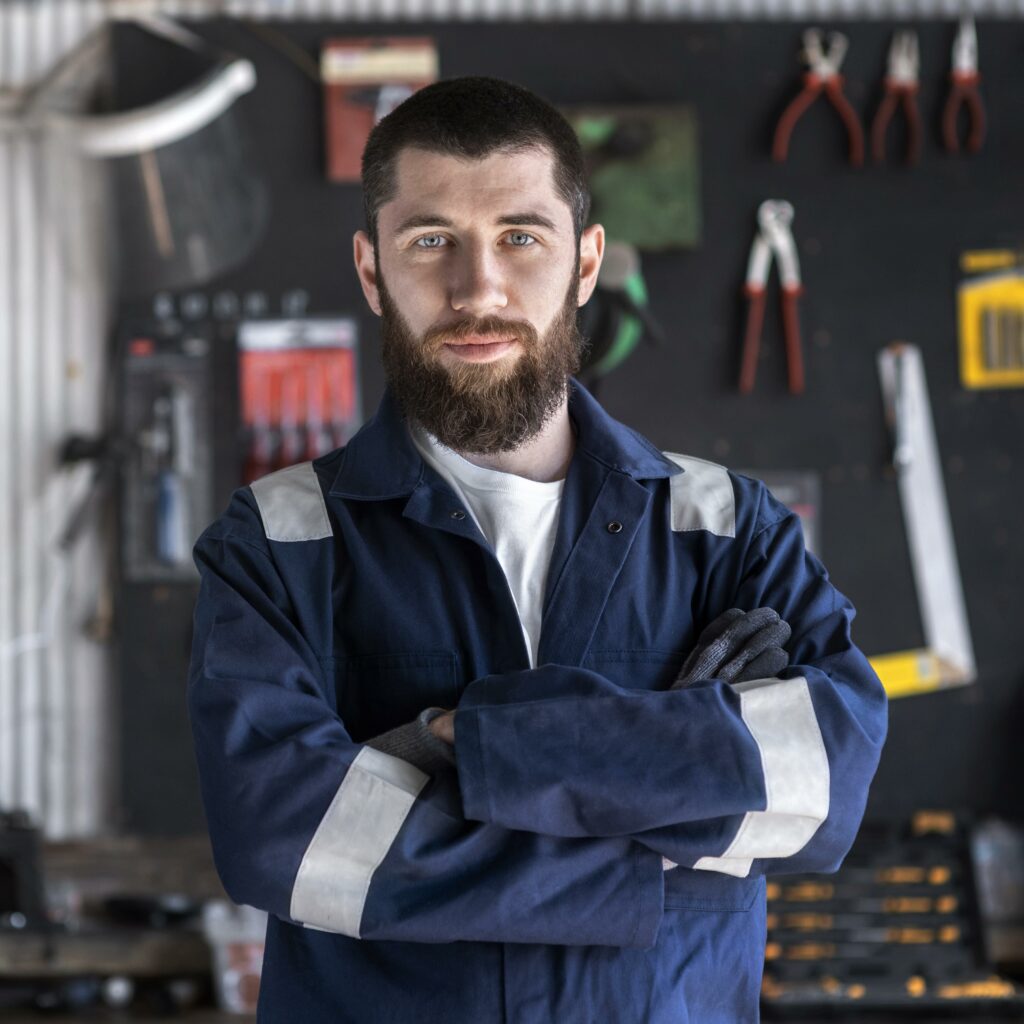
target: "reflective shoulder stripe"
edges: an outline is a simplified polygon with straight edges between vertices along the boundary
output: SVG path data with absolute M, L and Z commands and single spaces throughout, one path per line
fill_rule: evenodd
M 322 491 L 311 462 L 305 462 L 272 473 L 250 484 L 258 506 L 268 540 L 282 542 L 316 540 L 331 536 L 332 532 Z
M 290 914 L 293 919 L 315 928 L 358 938 L 364 906 L 373 875 L 388 852 L 428 776 L 410 763 L 369 747 L 364 747 L 352 763 L 303 857 L 292 891 Z
M 742 717 L 760 749 L 767 801 L 765 810 L 746 814 L 734 839 L 722 856 L 701 858 L 693 867 L 744 877 L 748 875 L 754 858 L 784 858 L 799 852 L 810 840 L 828 815 L 830 803 L 830 773 L 827 755 L 805 677 L 784 680 L 766 679 L 734 684 L 734 689 L 740 693 Z
M 672 530 L 678 532 L 705 530 L 717 536 L 736 537 L 735 495 L 728 471 L 722 466 L 694 457 L 664 451 L 664 456 L 683 468 L 686 472 L 670 477 Z

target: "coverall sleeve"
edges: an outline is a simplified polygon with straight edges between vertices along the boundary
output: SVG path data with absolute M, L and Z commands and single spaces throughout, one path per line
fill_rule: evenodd
M 550 665 L 531 673 L 486 677 L 469 685 L 455 716 L 456 758 L 466 813 L 475 819 L 562 836 L 634 836 L 677 864 L 742 876 L 753 872 L 830 871 L 837 869 L 856 836 L 887 729 L 887 700 L 880 681 L 850 636 L 854 607 L 831 583 L 823 565 L 805 549 L 799 518 L 790 512 L 752 539 L 731 605 L 745 609 L 769 605 L 791 625 L 790 664 L 778 677 L 736 684 L 708 678 L 676 691 L 626 690 L 596 673 Z
M 325 697 L 326 686 L 318 657 L 297 626 L 288 590 L 263 537 L 252 501 L 236 494 L 229 514 L 207 529 L 193 550 L 202 581 L 195 613 L 188 700 L 203 799 L 216 866 L 229 897 L 295 923 L 357 938 L 435 942 L 465 940 L 648 947 L 654 943 L 662 912 L 664 885 L 661 856 L 629 838 L 563 838 L 467 820 L 453 769 L 430 777 L 407 762 L 352 740 Z

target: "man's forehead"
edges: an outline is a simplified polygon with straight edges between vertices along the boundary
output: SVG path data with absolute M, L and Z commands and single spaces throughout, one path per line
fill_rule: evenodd
M 556 190 L 554 182 L 554 157 L 548 149 L 539 147 L 515 152 L 499 151 L 478 159 L 466 159 L 407 146 L 399 152 L 396 162 L 396 195 L 380 209 L 389 231 L 394 231 L 411 219 L 425 223 L 431 216 L 468 215 L 493 215 L 494 219 L 519 210 L 533 211 L 559 227 L 572 222 L 568 206 Z

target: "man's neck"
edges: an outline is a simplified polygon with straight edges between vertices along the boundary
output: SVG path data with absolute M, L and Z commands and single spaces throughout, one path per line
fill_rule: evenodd
M 514 451 L 483 454 L 459 451 L 459 455 L 477 466 L 523 477 L 534 481 L 549 482 L 565 478 L 575 448 L 575 437 L 568 412 L 568 400 L 567 395 L 558 410 L 535 436 Z

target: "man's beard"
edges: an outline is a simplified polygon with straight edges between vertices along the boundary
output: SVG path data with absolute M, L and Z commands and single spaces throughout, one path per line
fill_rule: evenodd
M 580 371 L 584 342 L 578 330 L 576 317 L 579 276 L 578 256 L 562 307 L 542 340 L 529 322 L 489 316 L 427 331 L 422 339 L 415 338 L 387 290 L 377 265 L 377 278 L 381 307 L 382 355 L 387 384 L 407 417 L 419 423 L 445 446 L 457 451 L 480 454 L 514 451 L 537 434 L 563 404 L 569 376 Z M 448 367 L 439 360 L 445 343 L 473 335 L 516 338 L 523 351 L 488 363 L 468 363 Z

